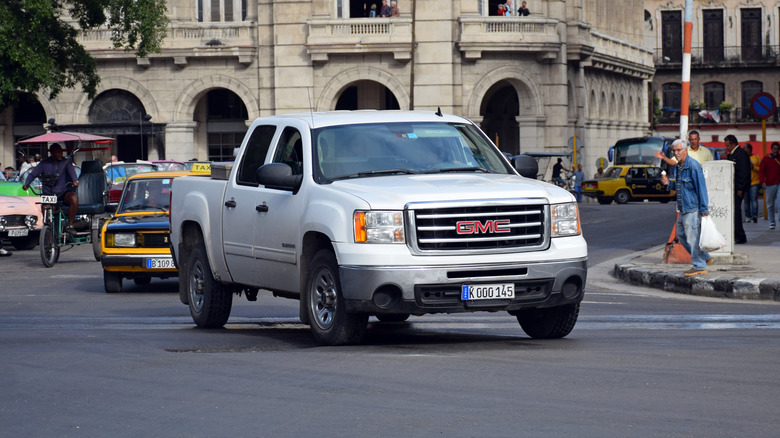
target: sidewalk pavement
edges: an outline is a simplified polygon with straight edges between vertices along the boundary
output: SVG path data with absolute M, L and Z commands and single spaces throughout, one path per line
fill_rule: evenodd
M 665 243 L 618 262 L 614 266 L 612 274 L 616 278 L 625 282 L 679 293 L 710 297 L 780 301 L 780 229 L 769 230 L 769 222 L 760 217 L 757 223 L 750 222 L 743 224 L 747 237 L 747 243 L 734 245 L 734 254 L 712 254 L 715 262 L 708 267 L 709 274 L 687 277 L 682 272 L 691 268 L 691 264 L 664 264 L 663 259 Z

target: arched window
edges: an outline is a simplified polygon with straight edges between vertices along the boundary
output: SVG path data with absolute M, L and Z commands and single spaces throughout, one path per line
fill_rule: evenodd
M 718 82 L 709 82 L 704 84 L 704 98 L 705 108 L 711 110 L 717 109 L 721 103 L 725 100 L 725 84 Z
M 748 109 L 750 107 L 750 103 L 753 97 L 758 93 L 763 92 L 763 83 L 759 81 L 745 81 L 741 83 L 742 91 L 742 108 Z

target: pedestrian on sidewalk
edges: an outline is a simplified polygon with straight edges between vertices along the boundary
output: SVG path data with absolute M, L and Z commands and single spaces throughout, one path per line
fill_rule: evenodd
M 672 143 L 672 150 L 677 161 L 676 180 L 671 182 L 666 174 L 662 174 L 661 183 L 666 186 L 668 190 L 676 189 L 676 200 L 678 215 L 676 230 L 677 238 L 691 255 L 693 267 L 683 273 L 687 276 L 707 274 L 707 265 L 712 264 L 712 259 L 708 253 L 700 249 L 699 244 L 701 225 L 701 218 L 709 215 L 708 200 L 708 195 L 702 167 L 695 159 L 688 157 L 687 145 L 684 140 L 678 139 Z
M 734 182 L 733 190 L 734 196 L 734 213 L 733 217 L 734 223 L 734 242 L 737 244 L 743 244 L 747 242 L 746 235 L 743 228 L 742 211 L 742 202 L 751 185 L 751 169 L 750 159 L 746 151 L 740 147 L 737 138 L 731 134 L 724 137 L 724 145 L 729 155 L 728 159 L 735 163 Z
M 776 215 L 778 207 L 780 204 L 780 169 L 780 143 L 774 142 L 771 146 L 771 152 L 761 160 L 759 167 L 759 178 L 764 188 L 764 194 L 766 200 L 770 225 L 769 229 L 772 230 L 776 228 Z
M 760 160 L 757 155 L 752 153 L 752 144 L 748 143 L 744 145 L 744 150 L 748 153 L 751 166 L 751 184 L 750 189 L 745 196 L 744 203 L 744 209 L 745 215 L 744 222 L 747 222 L 751 220 L 755 223 L 757 222 L 758 210 L 758 192 L 761 186 L 759 175 L 759 166 Z

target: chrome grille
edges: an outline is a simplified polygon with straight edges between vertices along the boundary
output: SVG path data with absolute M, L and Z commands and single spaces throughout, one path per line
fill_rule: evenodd
M 13 227 L 26 226 L 25 221 L 26 215 L 4 215 L 6 221 L 5 226 L 8 227 Z
M 477 206 L 473 205 L 453 206 L 441 205 L 434 208 L 412 208 L 409 215 L 415 232 L 412 246 L 421 252 L 438 251 L 501 251 L 509 249 L 527 250 L 538 249 L 546 245 L 547 213 L 547 205 L 542 203 L 515 204 L 503 202 Z

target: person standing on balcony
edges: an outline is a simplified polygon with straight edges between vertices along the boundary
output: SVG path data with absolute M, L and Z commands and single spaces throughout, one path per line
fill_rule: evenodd
M 390 3 L 392 11 L 391 17 L 400 17 L 400 10 L 398 6 L 397 7 L 397 2 L 393 0 Z
M 528 16 L 530 13 L 530 11 L 527 6 L 527 2 L 525 1 L 524 0 L 521 4 L 521 5 L 518 10 L 518 15 L 521 16 Z
M 387 0 L 382 0 L 382 5 L 379 16 L 382 17 L 387 17 L 387 18 L 391 17 L 392 13 L 392 8 L 388 5 Z

